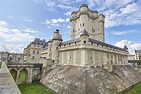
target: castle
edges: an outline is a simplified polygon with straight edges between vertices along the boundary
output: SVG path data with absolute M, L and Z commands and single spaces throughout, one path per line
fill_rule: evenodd
M 70 20 L 71 24 L 71 32 L 69 41 L 63 41 L 62 37 L 58 30 L 55 31 L 52 39 L 47 42 L 44 40 L 36 39 L 29 44 L 24 50 L 24 54 L 20 56 L 22 56 L 23 61 L 31 63 L 42 63 L 43 65 L 42 76 L 40 82 L 48 87 L 58 94 L 115 94 L 119 94 L 131 87 L 135 84 L 139 82 L 141 78 L 140 73 L 128 64 L 128 48 L 125 46 L 121 48 L 105 43 L 104 25 L 105 21 L 105 17 L 103 14 L 99 14 L 97 10 L 90 10 L 86 4 L 82 4 L 78 11 L 72 12 Z M 17 60 L 21 60 L 20 58 L 16 54 Z M 6 56 L 4 54 L 0 57 Z
M 62 38 L 60 34 L 59 35 L 59 30 L 56 30 L 54 33 L 53 40 L 52 38 L 49 42 L 48 40 L 48 45 L 47 49 L 41 51 L 41 60 L 44 65 L 46 65 L 50 63 L 54 63 L 58 65 L 65 65 L 84 66 L 102 66 L 109 71 L 112 70 L 111 67 L 112 64 L 125 64 L 129 63 L 127 61 L 128 49 L 126 46 L 123 48 L 121 48 L 105 43 L 104 24 L 105 20 L 104 22 L 105 16 L 102 14 L 98 14 L 98 12 L 94 10 L 95 11 L 90 10 L 86 4 L 82 4 L 84 5 L 81 5 L 79 10 L 77 11 L 72 12 L 72 16 L 70 20 L 71 24 L 71 36 L 70 34 L 71 39 L 68 41 L 62 42 Z
M 102 14 L 98 14 L 98 12 L 94 10 L 90 10 L 86 4 L 82 4 L 79 9 L 80 10 L 72 12 L 72 16 L 70 20 L 71 24 L 71 33 L 70 38 L 72 38 L 68 41 L 61 41 L 63 40 L 61 35 L 58 30 L 55 31 L 52 39 L 48 41 L 48 46 L 43 49 L 42 48 L 40 62 L 43 63 L 43 72 L 42 77 L 40 81 L 42 83 L 54 91 L 58 94 L 112 94 L 121 93 L 132 86 L 140 81 L 140 75 L 134 68 L 129 65 L 128 64 L 128 49 L 125 45 L 124 48 L 121 48 L 105 43 L 104 28 L 105 16 Z

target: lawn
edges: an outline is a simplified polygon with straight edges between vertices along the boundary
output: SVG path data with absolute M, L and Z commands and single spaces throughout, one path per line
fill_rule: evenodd
M 0 67 L 1 69 L 1 65 L 2 65 L 0 61 Z
M 19 85 L 18 86 L 22 94 L 55 94 L 45 86 L 39 82 L 37 81 L 33 81 L 33 83 L 29 84 L 23 84 L 23 83 Z
M 134 86 L 132 87 L 134 88 L 132 88 L 123 94 L 141 94 L 141 82 L 139 83 Z
M 1 69 L 2 62 L 0 62 L 0 67 Z

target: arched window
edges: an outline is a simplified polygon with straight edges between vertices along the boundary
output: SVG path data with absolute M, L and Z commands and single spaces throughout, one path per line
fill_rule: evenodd
M 84 22 L 83 25 L 84 27 Z

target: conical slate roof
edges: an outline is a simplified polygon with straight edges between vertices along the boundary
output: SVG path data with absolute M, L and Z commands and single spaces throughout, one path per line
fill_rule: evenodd
M 80 37 L 81 36 L 85 35 L 89 36 L 88 32 L 87 32 L 85 28 L 81 33 Z
M 127 49 L 128 50 L 127 46 L 125 44 L 124 49 Z

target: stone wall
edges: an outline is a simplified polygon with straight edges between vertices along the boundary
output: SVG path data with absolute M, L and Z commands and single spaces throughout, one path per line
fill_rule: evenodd
M 21 93 L 15 82 L 8 69 L 5 63 L 3 61 L 0 71 L 0 94 L 21 94 Z
M 68 65 L 64 66 L 60 65 L 61 66 L 58 66 L 52 70 L 49 71 L 42 77 L 41 82 L 42 83 L 48 87 L 53 90 L 58 94 L 113 94 L 120 93 L 125 90 L 129 88 L 140 81 L 141 80 L 140 73 L 138 72 L 133 68 L 129 65 L 114 65 L 113 68 L 113 72 L 111 72 L 109 73 L 108 71 L 101 67 L 88 67 L 72 66 Z

